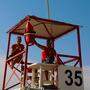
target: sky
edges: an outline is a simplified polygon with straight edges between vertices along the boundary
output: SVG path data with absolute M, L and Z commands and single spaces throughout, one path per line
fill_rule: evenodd
M 85 72 L 85 80 L 90 83 L 90 74 L 87 73 L 90 73 L 90 54 L 89 56 L 90 47 L 89 49 L 90 43 L 90 38 L 89 40 L 90 32 L 90 0 L 49 0 L 50 4 L 50 19 L 66 22 L 78 25 L 80 25 L 80 29 L 81 43 L 81 47 L 82 55 L 83 65 Z M 37 16 L 43 18 L 48 18 L 47 9 L 46 0 L 0 0 L 0 79 L 2 76 L 2 72 L 4 67 L 3 63 L 5 59 L 6 54 L 7 42 L 7 33 L 6 33 L 10 28 L 16 24 L 22 19 L 26 16 L 28 15 L 32 15 Z M 76 34 L 72 32 L 72 34 L 68 34 L 67 36 L 61 38 L 56 41 L 56 50 L 61 50 L 57 52 L 59 52 L 73 54 L 77 54 L 77 50 L 76 52 L 75 50 L 77 46 L 75 42 L 73 41 L 76 41 L 75 37 L 72 36 Z M 34 59 L 33 58 L 38 61 L 39 61 L 40 56 L 40 53 L 35 56 L 33 50 L 35 50 L 36 48 L 36 53 L 41 50 L 38 50 L 36 46 L 34 49 L 32 49 L 32 56 L 34 56 L 30 58 Z M 86 85 L 86 86 L 85 90 L 89 90 L 90 87 Z

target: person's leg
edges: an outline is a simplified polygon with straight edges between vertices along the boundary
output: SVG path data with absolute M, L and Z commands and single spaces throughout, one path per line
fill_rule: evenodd
M 50 62 L 50 57 L 47 57 L 46 59 L 46 63 L 50 63 L 49 60 Z
M 52 56 L 53 57 L 49 57 L 49 63 L 52 64 L 54 63 L 54 57 Z

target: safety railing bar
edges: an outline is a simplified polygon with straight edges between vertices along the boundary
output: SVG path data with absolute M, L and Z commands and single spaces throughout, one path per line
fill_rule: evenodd
M 66 64 L 72 62 L 77 61 L 76 57 L 75 59 L 74 57 L 73 59 L 65 61 L 64 64 Z
M 59 56 L 64 57 L 75 58 L 77 58 L 78 60 L 79 56 L 68 55 L 62 54 L 58 54 Z
M 6 60 L 8 62 L 12 60 L 16 57 L 26 52 L 25 51 L 24 49 L 23 51 L 13 56 Z
M 74 67 L 79 63 L 79 59 L 74 65 Z
M 21 83 L 17 83 L 17 84 L 11 86 L 5 89 L 6 90 L 8 90 L 20 84 Z

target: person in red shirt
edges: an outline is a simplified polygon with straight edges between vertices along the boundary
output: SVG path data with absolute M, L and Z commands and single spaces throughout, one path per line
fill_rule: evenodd
M 21 43 L 22 40 L 20 36 L 18 36 L 17 39 L 17 43 L 12 45 L 11 49 L 12 47 L 11 54 L 9 57 L 11 57 L 19 53 L 24 50 L 24 45 L 22 44 Z M 21 55 L 18 56 L 13 59 L 11 63 L 12 65 L 12 67 L 17 63 L 21 62 L 20 61 L 23 57 L 22 53 Z
M 42 62 L 44 62 L 52 64 L 54 63 L 54 58 L 56 54 L 56 52 L 54 48 L 53 49 L 52 44 L 50 40 L 46 41 L 48 42 L 47 45 L 47 46 L 40 45 L 40 44 L 36 42 L 36 39 L 35 41 L 35 45 L 42 49 L 43 50 L 42 53 Z

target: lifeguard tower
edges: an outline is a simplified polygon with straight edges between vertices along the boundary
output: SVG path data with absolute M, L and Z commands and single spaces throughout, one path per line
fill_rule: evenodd
M 23 19 L 9 30 L 8 33 L 8 41 L 7 52 L 5 66 L 4 74 L 3 85 L 2 90 L 15 90 L 11 88 L 13 88 L 18 85 L 20 86 L 20 90 L 64 90 L 59 88 L 58 86 L 62 85 L 61 84 L 59 80 L 59 77 L 61 73 L 59 73 L 60 66 L 62 67 L 68 65 L 66 64 L 71 63 L 70 65 L 73 67 L 77 67 L 82 68 L 82 59 L 81 52 L 80 37 L 80 33 L 79 28 L 81 28 L 77 25 L 72 24 L 58 21 L 47 19 L 40 18 L 35 16 L 27 16 Z M 29 35 L 31 35 L 35 37 L 35 38 L 42 39 L 46 40 L 47 43 L 48 38 L 50 41 L 51 39 L 53 44 L 53 48 L 55 47 L 55 43 L 54 43 L 57 38 L 60 38 L 69 33 L 73 31 L 76 31 L 77 35 L 78 50 L 78 54 L 77 56 L 71 55 L 69 55 L 57 53 L 56 61 L 57 63 L 52 64 L 34 63 L 33 64 L 28 61 L 28 53 L 30 45 L 29 45 L 25 43 L 25 50 L 24 50 L 16 55 L 12 57 L 8 58 L 10 54 L 10 46 L 12 45 L 11 42 L 12 35 L 16 35 L 14 36 L 20 35 L 21 37 L 25 37 L 25 33 L 26 25 L 29 20 L 30 23 L 33 27 L 34 35 L 33 33 L 29 33 Z M 17 66 L 13 66 L 13 69 L 12 66 L 10 64 L 11 61 L 12 63 L 12 60 L 23 53 L 24 58 L 23 59 L 23 63 L 21 63 L 21 61 L 17 63 Z M 77 74 L 81 74 L 81 73 L 78 69 L 78 73 L 77 71 L 76 75 L 79 80 L 79 82 L 76 82 L 78 86 L 82 84 L 81 76 Z M 49 78 L 50 78 L 48 82 L 44 80 L 44 72 L 47 71 L 49 72 Z M 11 78 L 14 78 L 15 75 L 18 79 L 18 83 L 13 83 L 13 85 L 10 85 Z M 69 86 L 73 83 L 72 80 L 71 76 L 69 76 L 68 75 L 69 82 L 66 81 L 66 82 Z M 12 75 L 10 76 L 9 77 L 7 73 L 9 67 L 11 67 L 12 72 Z M 66 57 L 71 59 L 70 60 L 64 61 L 60 58 L 62 57 Z M 20 66 L 23 65 L 23 75 L 22 72 L 22 68 L 21 70 Z M 69 73 L 71 75 L 71 72 L 67 70 L 66 73 L 66 74 Z M 72 63 L 70 62 L 74 62 L 74 66 Z M 27 76 L 30 74 L 32 76 Z M 15 73 L 18 72 L 19 74 Z M 31 68 L 32 70 L 32 71 L 30 70 Z M 31 83 L 28 82 L 30 81 Z M 72 90 L 71 88 L 70 90 Z

